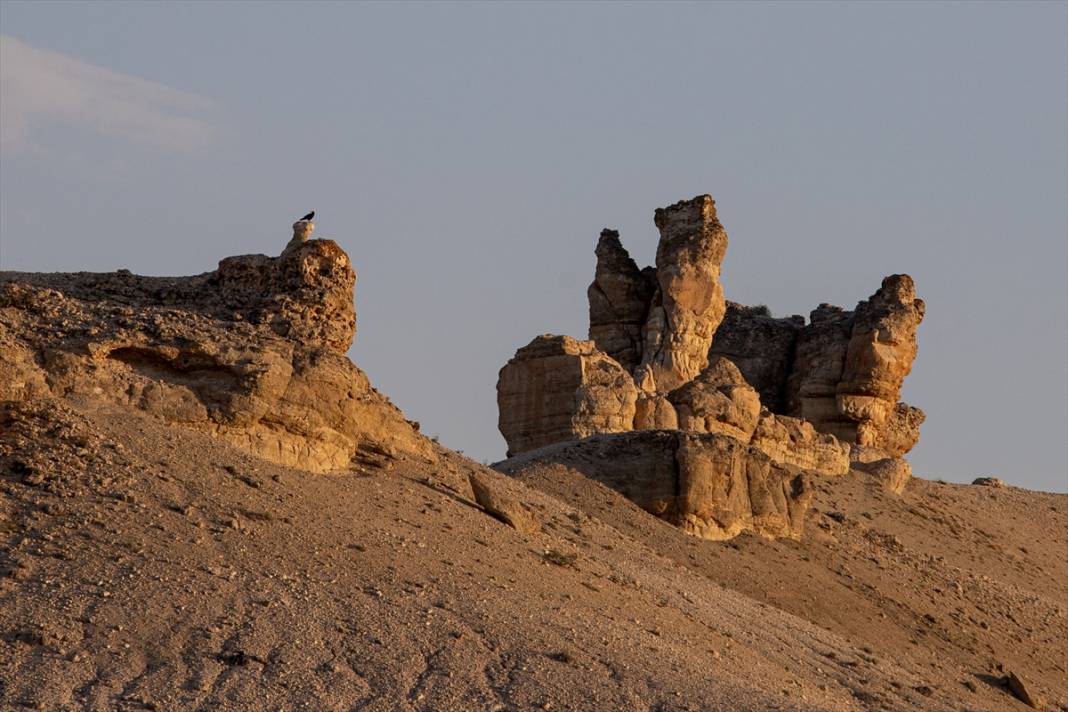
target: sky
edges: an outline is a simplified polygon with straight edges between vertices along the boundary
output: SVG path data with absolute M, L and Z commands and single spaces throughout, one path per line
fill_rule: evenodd
M 209 271 L 226 255 L 281 252 L 295 218 L 316 209 L 316 237 L 333 238 L 349 253 L 358 273 L 355 361 L 427 433 L 481 461 L 503 458 L 495 398 L 496 373 L 518 348 L 543 332 L 585 337 L 596 240 L 602 227 L 615 228 L 640 265 L 654 262 L 654 209 L 710 192 L 730 238 L 723 279 L 728 300 L 769 306 L 775 315 L 806 314 L 823 301 L 850 307 L 876 290 L 885 274 L 911 273 L 927 306 L 915 365 L 901 395 L 928 413 L 920 442 L 909 456 L 916 475 L 955 482 L 991 475 L 1033 489 L 1068 491 L 1068 3 L 427 3 L 2 2 L 0 12 L 0 269 L 38 271 L 117 270 L 169 276 Z

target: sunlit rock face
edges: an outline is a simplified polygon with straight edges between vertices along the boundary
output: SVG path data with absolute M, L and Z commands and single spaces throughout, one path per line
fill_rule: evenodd
M 811 312 L 808 323 L 802 315 L 776 319 L 765 306 L 752 307 L 725 301 L 719 274 L 729 241 L 711 196 L 703 195 L 655 211 L 654 222 L 659 231 L 655 267 L 638 268 L 614 230 L 603 230 L 597 243 L 594 279 L 588 289 L 590 342 L 579 342 L 561 337 L 541 337 L 517 352 L 502 372 L 498 385 L 499 423 L 511 455 L 595 434 L 633 431 L 669 431 L 729 437 L 762 453 L 777 466 L 801 468 L 816 475 L 839 476 L 854 471 L 899 492 L 912 472 L 900 458 L 917 443 L 924 413 L 897 400 L 916 355 L 916 332 L 925 311 L 909 275 L 890 275 L 877 291 L 850 310 L 824 303 Z
M 280 257 L 249 255 L 224 258 L 216 270 L 192 277 L 144 277 L 121 271 L 112 273 L 38 274 L 0 272 L 0 399 L 21 399 L 74 395 L 141 409 L 169 423 L 209 433 L 273 461 L 316 472 L 346 469 L 404 454 L 432 457 L 433 448 L 345 355 L 356 332 L 353 292 L 356 276 L 347 254 L 332 240 L 310 240 L 285 251 Z
M 642 358 L 635 379 L 641 389 L 648 392 L 668 392 L 694 379 L 707 364 L 709 348 L 726 309 L 720 277 L 720 268 L 727 249 L 727 234 L 717 216 L 715 203 L 708 194 L 655 211 L 655 223 L 661 234 L 655 259 L 657 287 L 643 330 Z
M 592 341 L 581 341 L 565 336 L 542 335 L 517 351 L 515 355 L 500 371 L 497 387 L 499 427 L 507 442 L 509 456 L 556 442 L 581 438 L 598 432 L 618 432 L 632 429 L 637 391 L 629 373 L 616 361 L 598 349 Z

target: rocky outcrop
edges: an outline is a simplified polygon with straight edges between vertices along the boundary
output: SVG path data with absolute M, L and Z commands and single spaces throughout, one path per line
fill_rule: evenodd
M 500 370 L 497 388 L 499 415 L 499 428 L 508 443 L 509 456 L 556 442 L 581 438 L 596 433 L 630 431 L 634 420 L 637 390 L 629 373 L 618 363 L 598 349 L 592 341 L 581 341 L 565 336 L 542 335 L 517 351 L 515 356 Z
M 848 442 L 852 442 L 856 427 L 838 412 L 836 399 L 838 385 L 842 378 L 845 359 L 853 324 L 853 313 L 829 304 L 822 304 L 810 313 L 810 323 L 799 332 L 793 368 L 787 383 L 788 405 L 787 414 L 808 421 L 821 432 L 828 432 Z
M 851 441 L 861 445 L 875 445 L 881 440 L 902 443 L 899 433 L 887 434 L 883 430 L 895 409 L 903 382 L 910 371 L 917 352 L 916 330 L 924 315 L 925 303 L 916 297 L 913 280 L 907 275 L 891 275 L 884 279 L 880 288 L 871 298 L 858 304 L 844 364 L 842 378 L 837 387 L 836 401 L 838 413 L 856 423 L 856 437 Z M 899 431 L 908 429 L 908 410 L 902 419 L 895 423 Z M 919 427 L 914 414 L 913 421 Z M 922 422 L 922 413 L 917 417 Z
M 673 405 L 665 394 L 655 394 L 639 392 L 636 408 L 633 430 L 679 429 L 678 415 Z
M 705 367 L 713 336 L 725 313 L 725 300 L 719 279 L 721 265 L 727 249 L 727 234 L 718 219 L 713 199 L 707 194 L 656 211 L 654 221 L 661 234 L 655 259 L 657 287 L 643 331 L 642 359 L 636 377 L 639 388 L 649 392 L 669 392 L 693 379 Z
M 795 466 L 824 475 L 845 475 L 850 469 L 850 446 L 837 440 L 834 436 L 819 432 L 807 421 L 763 411 L 750 441 L 752 445 L 769 455 L 774 461 Z
M 314 223 L 309 220 L 303 219 L 293 223 L 293 235 L 282 254 L 284 254 L 296 248 L 310 240 L 315 228 Z
M 793 370 L 788 385 L 790 414 L 810 421 L 819 430 L 833 434 L 843 441 L 860 445 L 881 447 L 894 456 L 901 456 L 916 443 L 924 416 L 920 410 L 898 402 L 901 387 L 912 366 L 916 353 L 916 330 L 924 315 L 924 302 L 916 298 L 913 280 L 906 275 L 891 275 L 883 280 L 881 288 L 852 312 L 828 305 L 822 305 L 811 313 L 811 323 L 799 333 Z
M 138 408 L 177 425 L 208 432 L 273 461 L 318 472 L 380 464 L 402 454 L 430 456 L 433 448 L 345 355 L 355 335 L 354 272 L 345 252 L 333 241 L 314 240 L 274 258 L 258 255 L 225 258 L 215 271 L 192 277 L 139 277 L 128 272 L 60 274 L 0 273 L 0 385 L 0 399 L 76 396 Z
M 811 312 L 808 325 L 803 317 L 774 318 L 767 308 L 725 302 L 719 276 L 728 241 L 711 196 L 703 195 L 656 211 L 654 221 L 660 232 L 655 268 L 640 269 L 623 247 L 616 230 L 603 230 L 597 245 L 595 279 L 588 289 L 591 345 L 580 351 L 555 340 L 546 352 L 522 348 L 504 369 L 498 385 L 499 423 L 512 455 L 560 441 L 608 432 L 665 430 L 728 436 L 767 455 L 777 466 L 797 467 L 823 475 L 846 475 L 852 468 L 899 492 L 912 473 L 901 457 L 917 443 L 924 412 L 898 400 L 902 384 L 916 356 L 916 331 L 925 310 L 908 275 L 889 275 L 877 292 L 851 311 L 824 303 Z M 587 376 L 585 362 L 602 364 L 599 371 Z
M 642 331 L 656 286 L 655 271 L 651 267 L 640 271 L 620 242 L 618 232 L 606 229 L 602 232 L 595 251 L 597 259 L 595 277 L 587 291 L 589 304 L 589 337 L 599 349 L 618 362 L 631 373 L 641 361 Z
M 672 405 L 677 416 L 678 429 L 698 433 L 717 433 L 731 436 L 743 442 L 749 442 L 757 425 L 761 409 L 758 393 L 745 381 L 737 367 L 728 359 L 718 356 L 713 358 L 707 367 L 693 380 L 668 394 L 667 399 Z
M 558 444 L 500 463 L 497 467 L 508 473 L 520 474 L 524 468 L 535 464 L 556 463 L 567 466 L 622 493 L 643 508 L 700 538 L 723 540 L 749 530 L 766 538 L 800 538 L 813 491 L 807 475 L 795 468 L 774 463 L 765 453 L 724 435 L 686 433 L 678 431 L 643 431 L 590 437 L 576 442 Z
M 786 383 L 791 371 L 798 334 L 805 324 L 805 317 L 773 318 L 766 307 L 750 307 L 728 301 L 725 315 L 715 334 L 709 357 L 720 356 L 728 358 L 736 365 L 747 382 L 758 391 L 762 405 L 772 412 L 786 412 Z

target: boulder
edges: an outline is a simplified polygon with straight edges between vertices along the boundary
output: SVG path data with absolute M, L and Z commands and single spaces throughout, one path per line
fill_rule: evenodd
M 678 418 L 675 408 L 665 395 L 639 392 L 636 407 L 633 430 L 679 429 Z
M 773 318 L 765 307 L 750 307 L 727 301 L 726 313 L 715 334 L 708 358 L 722 356 L 731 360 L 738 368 L 745 380 L 758 391 L 762 405 L 772 412 L 783 413 L 786 407 L 786 386 L 794 356 L 798 334 L 805 324 L 804 317 Z
M 668 394 L 667 399 L 675 409 L 679 430 L 700 433 L 717 433 L 730 436 L 745 442 L 749 441 L 757 425 L 761 409 L 759 395 L 745 380 L 736 366 L 728 359 L 718 356 L 712 358 L 708 366 L 693 380 Z
M 594 433 L 627 431 L 633 427 L 637 390 L 630 375 L 620 364 L 598 349 L 592 341 L 581 341 L 565 336 L 542 335 L 517 351 L 515 355 L 500 371 L 497 386 L 500 431 L 507 441 L 509 456 L 557 442 L 585 437 Z
M 926 417 L 923 411 L 900 401 L 889 413 L 884 422 L 879 426 L 874 428 L 870 440 L 873 446 L 882 450 L 894 457 L 901 457 L 912 449 L 918 441 L 920 436 L 920 427 Z
M 276 258 L 254 255 L 223 259 L 218 270 L 193 277 L 141 277 L 128 272 L 60 274 L 0 273 L 0 340 L 17 342 L 18 348 L 0 348 L 0 375 L 13 375 L 3 396 L 19 399 L 71 395 L 139 408 L 169 423 L 207 432 L 273 461 L 316 472 L 357 468 L 369 452 L 432 457 L 433 448 L 344 354 L 355 335 L 354 272 L 346 254 L 332 241 L 312 240 Z
M 540 531 L 540 525 L 534 516 L 517 500 L 509 496 L 487 476 L 480 473 L 474 472 L 469 474 L 469 480 L 475 500 L 488 514 L 524 534 L 532 534 Z
M 749 531 L 766 538 L 799 538 L 814 493 L 806 473 L 794 467 L 776 464 L 766 454 L 733 438 L 716 434 L 701 434 L 659 430 L 593 436 L 575 442 L 559 444 L 528 453 L 495 465 L 501 471 L 519 475 L 527 467 L 548 463 L 569 467 L 620 492 L 644 509 L 701 538 L 721 540 Z
M 587 290 L 589 305 L 589 337 L 599 349 L 621 364 L 626 370 L 632 372 L 641 360 L 642 328 L 649 310 L 651 298 L 655 289 L 655 271 L 651 268 L 640 270 L 623 247 L 617 231 L 605 229 L 601 234 L 596 249 L 597 262 L 594 280 Z
M 769 455 L 774 462 L 795 466 L 824 475 L 834 476 L 847 474 L 850 468 L 850 446 L 837 440 L 834 436 L 816 431 L 812 424 L 800 419 L 774 414 L 765 410 L 761 414 L 750 442 L 755 447 Z
M 727 249 L 727 234 L 717 217 L 714 200 L 708 194 L 655 211 L 654 221 L 661 234 L 655 259 L 657 286 L 643 331 L 642 359 L 636 377 L 640 389 L 650 392 L 669 392 L 693 379 L 707 364 L 709 348 L 726 309 L 720 277 L 720 268 Z
M 901 494 L 912 475 L 911 466 L 905 459 L 890 457 L 866 461 L 862 460 L 853 460 L 852 468 L 871 478 L 884 489 L 895 494 Z

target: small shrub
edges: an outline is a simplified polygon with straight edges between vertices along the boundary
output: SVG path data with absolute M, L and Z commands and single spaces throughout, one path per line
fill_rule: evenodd
M 578 555 L 574 553 L 567 553 L 554 549 L 546 549 L 542 555 L 543 560 L 558 566 L 577 568 L 576 563 Z

